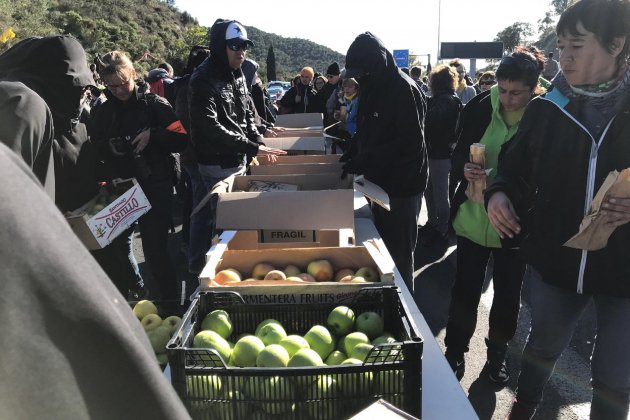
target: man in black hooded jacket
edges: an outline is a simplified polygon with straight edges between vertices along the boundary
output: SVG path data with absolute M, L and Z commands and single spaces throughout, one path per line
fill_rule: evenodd
M 245 79 L 241 69 L 248 47 L 254 44 L 248 39 L 246 30 L 238 21 L 218 19 L 213 25 L 210 31 L 210 57 L 197 67 L 191 78 L 189 86 L 189 101 L 191 136 L 191 141 L 197 157 L 200 174 L 208 191 L 217 183 L 233 175 L 241 175 L 245 173 L 248 156 L 265 155 L 274 161 L 274 156 L 285 152 L 264 146 L 261 136 L 256 128 L 252 111 L 248 105 L 248 95 Z M 189 246 L 189 270 L 194 273 L 200 272 L 205 261 L 204 257 L 214 235 L 214 216 L 217 200 L 210 200 L 210 205 L 192 216 L 204 218 L 206 222 L 205 235 L 199 235 L 199 240 L 194 240 L 192 234 Z M 200 203 L 193 203 L 194 209 Z M 191 220 L 191 225 L 199 225 Z
M 88 67 L 84 49 L 77 40 L 69 36 L 28 37 L 0 55 L 0 140 L 21 156 L 62 211 L 72 210 L 80 206 L 97 193 L 97 185 L 95 181 L 93 155 L 86 144 L 88 138 L 85 125 L 79 122 L 84 91 L 89 86 L 96 85 Z
M 392 55 L 377 37 L 367 32 L 358 36 L 350 46 L 346 56 L 346 78 L 357 78 L 361 91 L 359 98 L 357 123 L 358 127 L 351 150 L 342 160 L 348 160 L 344 167 L 347 173 L 363 174 L 365 178 L 383 188 L 390 198 L 391 212 L 373 204 L 374 222 L 409 290 L 413 292 L 413 257 L 417 236 L 417 226 L 421 200 L 427 181 L 426 149 L 423 130 L 426 107 L 426 100 L 414 81 L 397 68 Z

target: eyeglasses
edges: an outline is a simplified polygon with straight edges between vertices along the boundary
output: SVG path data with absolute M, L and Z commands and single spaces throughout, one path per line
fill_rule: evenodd
M 105 85 L 108 89 L 113 90 L 129 86 L 131 79 L 127 79 L 129 80 L 124 81 L 119 84 L 105 84 Z
M 478 83 L 481 85 L 493 85 L 497 82 L 494 80 L 483 80 Z
M 248 49 L 248 44 L 245 42 L 242 43 L 234 45 L 228 45 L 227 47 L 231 50 L 237 52 L 242 50 L 243 51 L 247 51 Z

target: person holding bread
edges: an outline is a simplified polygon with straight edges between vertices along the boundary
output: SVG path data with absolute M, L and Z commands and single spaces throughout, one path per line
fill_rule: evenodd
M 509 244 L 502 244 L 499 236 L 490 223 L 483 204 L 483 189 L 494 178 L 501 149 L 516 133 L 527 104 L 538 92 L 538 79 L 543 67 L 544 54 L 534 48 L 518 48 L 514 53 L 502 59 L 496 73 L 498 83 L 489 90 L 476 96 L 462 110 L 456 130 L 457 144 L 453 153 L 451 175 L 459 184 L 451 204 L 452 225 L 457 237 L 457 254 L 456 277 L 452 292 L 445 338 L 446 358 L 459 380 L 463 377 L 465 369 L 464 357 L 476 327 L 477 310 L 482 292 L 487 265 L 492 254 L 494 262 L 493 269 L 494 298 L 489 318 L 489 329 L 487 339 L 487 365 L 485 371 L 494 383 L 505 383 L 510 379 L 506 363 L 506 353 L 509 341 L 515 333 L 520 305 L 520 293 L 525 266 L 518 257 L 518 251 Z
M 630 396 L 630 266 L 630 198 L 621 194 L 605 196 L 598 215 L 614 230 L 603 248 L 590 251 L 565 245 L 580 229 L 581 222 L 594 206 L 593 199 L 611 172 L 624 170 L 630 167 L 630 6 L 628 0 L 582 0 L 573 4 L 563 12 L 556 27 L 561 71 L 554 78 L 550 91 L 529 104 L 520 124 L 518 133 L 505 150 L 496 179 L 486 190 L 487 211 L 492 227 L 504 238 L 523 236 L 521 246 L 522 258 L 532 267 L 531 290 L 531 328 L 523 354 L 515 403 L 512 408 L 510 419 L 529 419 L 534 415 L 556 362 L 570 342 L 574 330 L 586 306 L 593 303 L 597 319 L 597 327 L 591 363 L 593 392 L 590 419 L 627 419 Z

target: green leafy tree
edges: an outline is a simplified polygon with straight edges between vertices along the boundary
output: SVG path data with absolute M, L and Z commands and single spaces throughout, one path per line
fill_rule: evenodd
M 534 35 L 533 29 L 531 24 L 523 22 L 516 22 L 499 32 L 496 36 L 494 40 L 503 42 L 504 46 L 504 51 L 508 53 L 514 50 L 516 46 L 528 44 L 528 39 Z
M 276 80 L 276 60 L 273 45 L 272 43 L 269 47 L 267 55 L 266 63 L 267 69 L 266 74 L 268 82 L 269 81 Z

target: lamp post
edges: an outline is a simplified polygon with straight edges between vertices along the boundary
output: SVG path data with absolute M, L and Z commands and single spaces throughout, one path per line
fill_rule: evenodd
M 437 61 L 441 60 L 440 41 L 440 36 L 441 16 L 441 0 L 438 0 L 438 19 L 437 40 Z

